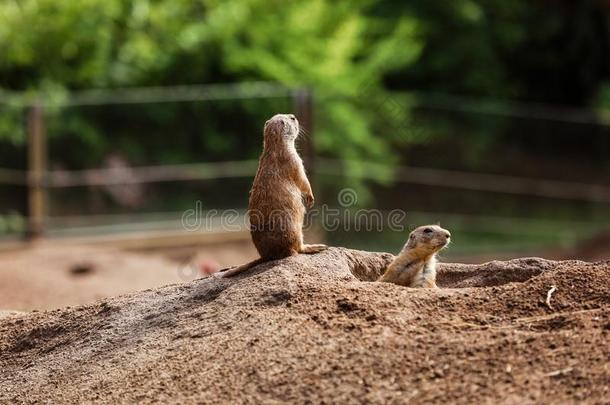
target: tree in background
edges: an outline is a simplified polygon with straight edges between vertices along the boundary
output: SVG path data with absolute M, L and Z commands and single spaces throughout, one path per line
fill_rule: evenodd
M 367 159 L 387 163 L 397 160 L 396 147 L 426 140 L 421 131 L 404 130 L 411 124 L 411 99 L 388 93 L 397 90 L 417 90 L 584 105 L 601 98 L 596 95 L 608 72 L 608 39 L 607 14 L 600 2 L 552 2 L 459 0 L 448 2 L 417 0 L 407 3 L 397 0 L 338 1 L 324 0 L 94 0 L 68 1 L 46 0 L 5 0 L 0 6 L 0 87 L 7 90 L 45 94 L 47 98 L 61 100 L 68 91 L 77 89 L 235 82 L 255 80 L 274 81 L 293 87 L 308 86 L 315 90 L 318 108 L 316 140 L 318 151 L 352 160 Z M 70 154 L 74 167 L 101 161 L 112 143 L 136 157 L 158 153 L 160 162 L 213 158 L 230 158 L 243 137 L 242 131 L 260 131 L 260 122 L 269 114 L 270 106 L 235 104 L 206 111 L 184 111 L 183 106 L 152 106 L 148 113 L 150 126 L 129 125 L 130 117 L 124 111 L 110 112 L 121 125 L 108 125 L 103 132 L 113 134 L 111 143 L 92 122 L 95 112 L 70 111 L 53 125 L 54 137 L 69 139 L 60 150 L 72 145 L 93 150 L 92 155 Z M 197 121 L 192 130 L 197 140 L 167 149 L 166 133 L 154 129 L 164 120 L 177 119 Z M 24 139 L 15 111 L 0 118 L 0 139 L 18 143 Z M 228 121 L 235 116 L 245 117 L 233 136 L 214 125 L 214 118 Z M 481 145 L 502 133 L 478 122 L 463 129 L 469 131 L 481 130 Z M 146 147 L 128 138 L 138 131 L 146 134 Z M 255 157 L 258 146 L 253 143 L 246 156 Z
M 52 0 L 5 1 L 0 7 L 0 48 L 5 56 L 0 62 L 0 84 L 7 89 L 23 91 L 39 91 L 56 94 L 75 89 L 202 83 L 232 82 L 252 80 L 275 81 L 292 87 L 307 86 L 315 90 L 325 124 L 315 136 L 321 151 L 341 151 L 344 157 L 357 158 L 366 155 L 379 158 L 392 155 L 384 139 L 374 135 L 370 127 L 375 118 L 365 104 L 350 101 L 362 87 L 378 89 L 384 74 L 407 66 L 415 61 L 421 47 L 415 20 L 409 17 L 389 18 L 372 15 L 370 11 L 375 2 L 315 0 L 290 2 L 257 0 L 226 1 L 157 1 L 87 0 L 76 2 L 59 2 Z M 84 121 L 75 126 L 94 143 L 99 142 Z M 57 128 L 57 133 L 69 133 L 70 129 Z

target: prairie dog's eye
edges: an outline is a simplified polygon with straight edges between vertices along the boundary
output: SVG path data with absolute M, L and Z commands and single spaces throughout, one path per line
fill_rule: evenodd
M 429 234 L 433 232 L 434 231 L 430 228 L 425 228 L 423 232 L 427 234 Z

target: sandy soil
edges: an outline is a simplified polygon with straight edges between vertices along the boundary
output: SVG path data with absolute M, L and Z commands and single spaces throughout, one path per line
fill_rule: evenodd
M 610 261 L 591 263 L 572 261 L 556 262 L 539 259 L 522 259 L 478 265 L 444 265 L 438 279 L 442 290 L 415 290 L 372 281 L 391 258 L 389 254 L 375 254 L 333 248 L 315 256 L 299 256 L 259 266 L 248 274 L 229 280 L 208 278 L 131 294 L 80 307 L 38 313 L 9 315 L 0 321 L 0 403 L 132 403 L 136 402 L 211 403 L 228 402 L 259 403 L 310 402 L 393 403 L 606 403 L 610 397 Z M 547 292 L 556 287 L 547 306 Z
M 53 309 L 90 303 L 99 299 L 174 283 L 189 281 L 200 277 L 201 269 L 215 269 L 247 262 L 257 256 L 254 248 L 244 244 L 233 244 L 215 245 L 197 248 L 197 254 L 193 255 L 193 248 L 187 251 L 165 252 L 165 255 L 150 253 L 134 253 L 106 247 L 84 246 L 67 246 L 50 242 L 37 244 L 29 248 L 14 252 L 0 252 L 0 310 L 19 310 L 23 311 Z

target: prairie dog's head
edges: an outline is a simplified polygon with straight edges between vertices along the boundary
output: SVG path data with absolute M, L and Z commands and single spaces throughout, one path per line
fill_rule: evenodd
M 276 114 L 265 123 L 264 130 L 265 143 L 277 143 L 281 141 L 286 141 L 293 142 L 297 137 L 299 133 L 299 122 L 293 114 Z
M 418 254 L 425 256 L 435 253 L 447 246 L 450 241 L 450 232 L 436 225 L 426 225 L 418 227 L 411 232 L 408 240 L 404 248 L 407 249 L 413 250 Z

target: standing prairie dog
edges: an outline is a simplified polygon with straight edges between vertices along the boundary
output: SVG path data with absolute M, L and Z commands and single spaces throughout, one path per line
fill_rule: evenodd
M 261 263 L 303 253 L 316 253 L 328 248 L 323 244 L 309 245 L 304 244 L 302 228 L 306 209 L 303 198 L 310 209 L 314 203 L 314 196 L 301 159 L 295 148 L 295 141 L 299 134 L 299 123 L 293 114 L 277 114 L 266 122 L 264 128 L 264 144 L 257 171 L 250 194 L 248 215 L 252 240 L 261 258 L 254 261 L 216 274 L 221 277 L 228 277 L 236 275 Z
M 399 254 L 389 266 L 385 272 L 377 281 L 388 282 L 408 287 L 419 288 L 437 288 L 436 283 L 436 253 L 448 245 L 450 241 L 450 232 L 436 225 L 421 226 L 412 231 L 407 242 Z

